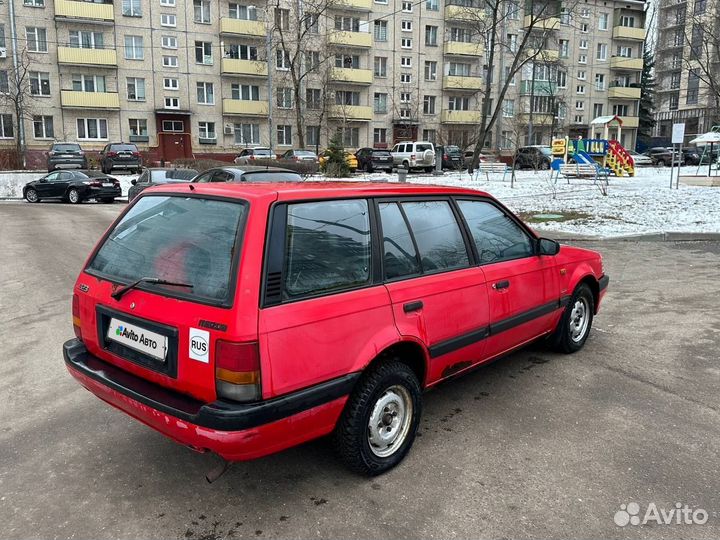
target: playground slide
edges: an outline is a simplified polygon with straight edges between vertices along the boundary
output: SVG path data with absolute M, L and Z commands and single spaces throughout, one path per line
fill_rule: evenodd
M 572 157 L 578 164 L 589 165 L 595 165 L 596 163 L 591 156 L 584 151 L 579 151 L 574 153 Z

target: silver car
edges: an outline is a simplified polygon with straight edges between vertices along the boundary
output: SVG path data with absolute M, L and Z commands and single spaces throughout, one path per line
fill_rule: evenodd
M 393 158 L 394 165 L 397 167 L 403 167 L 407 169 L 423 169 L 427 172 L 432 172 L 435 166 L 435 148 L 433 143 L 425 141 L 409 141 L 396 144 L 391 151 Z

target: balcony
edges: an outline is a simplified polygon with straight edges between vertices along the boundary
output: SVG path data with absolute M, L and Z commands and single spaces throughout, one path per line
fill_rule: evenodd
M 368 121 L 372 120 L 373 113 L 372 112 L 372 108 L 368 106 L 346 105 L 333 105 L 330 109 L 329 114 L 330 118 L 336 119 L 340 119 L 348 121 Z
M 372 0 L 340 0 L 337 2 L 333 2 L 328 5 L 333 9 L 344 10 L 371 11 L 372 7 Z
M 266 36 L 268 31 L 263 21 L 251 20 L 243 20 L 226 17 L 222 17 L 220 21 L 220 33 L 225 34 L 249 36 L 264 37 Z
M 221 70 L 222 74 L 241 75 L 259 77 L 266 77 L 268 74 L 268 68 L 266 62 L 250 60 L 245 60 L 229 58 L 223 58 L 221 62 Z
M 479 124 L 481 120 L 481 112 L 476 110 L 442 110 L 441 115 L 441 123 L 458 124 Z
M 445 20 L 462 21 L 472 22 L 475 21 L 480 21 L 485 19 L 485 14 L 482 8 L 476 7 L 471 7 L 456 5 L 446 5 L 445 10 Z
M 101 21 L 114 21 L 114 7 L 112 3 L 98 3 L 70 0 L 55 0 L 54 4 L 56 17 L 78 19 L 91 19 Z
M 341 68 L 334 67 L 330 69 L 330 80 L 334 82 L 355 84 L 370 85 L 373 79 L 373 74 L 371 70 L 363 69 Z
M 61 103 L 62 107 L 66 107 L 92 109 L 119 109 L 120 107 L 118 92 L 85 92 L 79 91 L 61 90 Z
M 536 80 L 534 84 L 529 80 L 522 80 L 520 86 L 520 91 L 521 95 L 530 95 L 531 93 L 536 96 L 544 96 L 542 95 L 552 96 L 557 94 L 557 85 L 555 82 L 547 81 L 540 81 Z
M 353 32 L 332 30 L 328 32 L 327 40 L 329 44 L 339 46 L 362 48 L 370 48 L 372 45 L 372 35 L 368 32 Z
M 543 112 L 534 112 L 532 115 L 532 121 L 533 125 L 540 126 L 550 126 L 554 123 L 555 118 L 553 113 Z M 530 119 L 530 113 L 520 113 L 518 116 L 521 123 L 529 123 Z
M 534 56 L 537 52 L 536 61 L 557 62 L 559 59 L 559 50 L 541 49 L 538 53 L 537 49 L 528 49 L 528 56 Z
M 639 124 L 639 116 L 621 116 L 622 124 L 622 129 L 629 128 L 638 128 Z
M 482 44 L 478 43 L 469 43 L 465 42 L 447 41 L 444 46 L 444 54 L 447 55 L 470 56 L 482 56 L 483 50 Z
M 644 41 L 646 33 L 646 30 L 643 28 L 639 28 L 620 26 L 614 26 L 613 29 L 613 39 L 629 40 L 636 41 Z
M 223 99 L 223 114 L 229 115 L 252 116 L 268 116 L 268 101 L 262 101 L 240 100 L 230 99 Z
M 556 17 L 551 17 L 543 15 L 534 16 L 526 15 L 522 26 L 527 29 L 532 25 L 532 29 L 553 30 L 557 30 L 560 25 L 560 19 Z
M 611 86 L 608 91 L 608 95 L 609 99 L 614 99 L 635 100 L 640 99 L 641 95 L 641 88 L 637 87 L 633 87 Z
M 624 70 L 641 71 L 643 70 L 643 58 L 629 58 L 617 56 L 613 56 L 610 60 L 610 69 Z
M 478 91 L 482 89 L 483 84 L 483 80 L 481 77 L 465 76 L 458 76 L 448 75 L 443 78 L 443 89 L 448 90 L 459 90 Z
M 58 63 L 63 64 L 116 67 L 117 65 L 117 57 L 115 49 L 99 49 L 79 48 L 62 46 L 58 48 Z

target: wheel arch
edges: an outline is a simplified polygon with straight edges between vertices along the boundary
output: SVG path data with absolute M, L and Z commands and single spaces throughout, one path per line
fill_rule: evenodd
M 593 310 L 594 314 L 597 314 L 598 310 L 600 292 L 599 283 L 598 281 L 592 273 L 587 273 L 578 280 L 577 281 L 575 287 L 573 288 L 573 292 L 582 284 L 587 284 L 591 291 L 593 296 Z
M 427 349 L 424 344 L 413 339 L 404 339 L 389 345 L 379 352 L 367 363 L 363 369 L 365 371 L 380 363 L 391 360 L 396 360 L 409 366 L 418 378 L 421 388 L 425 388 L 428 369 L 429 355 Z

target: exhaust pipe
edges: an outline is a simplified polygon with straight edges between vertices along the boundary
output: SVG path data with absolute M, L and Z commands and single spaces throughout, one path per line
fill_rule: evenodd
M 217 456 L 221 461 L 216 467 L 206 474 L 205 478 L 207 482 L 211 484 L 220 478 L 230 467 L 232 463 L 219 456 Z

